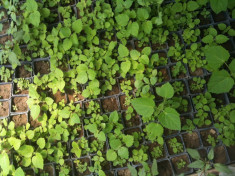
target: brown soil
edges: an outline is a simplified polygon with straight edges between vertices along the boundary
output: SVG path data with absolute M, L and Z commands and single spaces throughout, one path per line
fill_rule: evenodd
M 163 156 L 156 158 L 153 157 L 151 153 L 152 151 L 153 153 L 154 148 L 158 146 L 162 146 L 157 143 L 156 142 L 148 144 L 149 150 L 148 148 L 151 158 L 153 159 L 151 160 L 156 159 L 158 159 L 156 160 L 161 159 L 166 157 L 166 153 L 163 146 Z
M 24 65 L 22 65 L 16 68 L 16 77 L 19 78 L 26 78 L 31 77 L 31 73 L 25 69 Z
M 121 110 L 127 110 L 128 108 L 129 107 L 125 105 L 125 101 L 126 95 L 121 95 L 119 98 L 120 102 Z
M 48 61 L 39 61 L 34 63 L 35 72 L 36 74 L 40 73 L 41 75 L 44 74 L 48 74 L 50 72 L 50 68 L 49 63 Z
M 110 98 L 102 100 L 102 106 L 104 111 L 107 112 L 111 112 L 117 110 L 118 110 L 118 106 L 117 101 L 115 97 L 111 97 L 113 98 Z
M 24 170 L 25 174 L 25 175 L 30 176 L 34 176 L 35 174 L 33 169 L 26 169 L 28 170 Z
M 168 76 L 168 72 L 166 68 L 163 68 L 158 71 L 161 72 L 162 72 L 163 79 L 162 82 L 169 81 L 170 79 L 169 74 Z
M 76 174 L 75 175 L 83 176 L 91 174 L 90 173 L 90 172 L 88 168 L 87 168 L 87 170 L 83 173 L 78 172 L 78 171 L 79 170 L 75 169 L 76 170 Z M 84 164 L 86 162 L 88 167 L 90 166 L 90 159 L 88 158 L 81 158 L 83 159 L 79 159 L 82 164 Z M 75 166 L 76 168 L 76 165 Z
M 18 88 L 17 84 L 18 83 L 14 84 L 14 94 L 18 94 L 16 95 L 20 94 L 24 95 L 29 94 L 29 90 L 28 89 L 22 90 L 19 88 Z
M 42 170 L 40 170 L 41 175 L 42 174 L 45 173 L 49 174 L 49 176 L 55 175 L 54 174 L 54 169 L 53 165 L 44 165 L 44 169 Z
M 110 162 L 106 161 L 105 161 L 101 163 L 102 170 L 105 171 L 110 170 L 111 169 L 110 164 Z M 105 154 L 103 157 L 105 158 Z
M 7 101 L 3 102 L 0 102 L 0 117 L 4 117 L 9 115 L 9 102 Z
M 226 152 L 224 147 L 222 146 L 216 146 L 214 149 L 214 158 L 213 162 L 216 163 L 226 164 L 227 159 L 226 158 Z
M 65 104 L 67 101 L 65 93 L 63 93 L 58 90 L 55 94 L 53 94 L 51 93 L 52 98 L 54 99 L 55 103 L 59 103 L 60 101 L 64 100 Z
M 130 173 L 129 169 L 122 169 L 124 170 L 119 170 L 117 173 L 118 176 L 131 176 L 131 171 Z
M 12 119 L 15 124 L 16 127 L 26 125 L 28 121 L 27 116 L 26 114 L 19 114 L 21 115 L 12 116 Z
M 138 128 L 134 128 L 126 130 L 125 131 L 124 133 L 129 135 L 133 135 L 134 132 L 141 133 L 141 132 L 140 128 L 136 127 Z M 142 143 L 143 141 L 143 137 L 140 141 L 139 139 L 139 143 Z
M 231 41 L 229 40 L 225 43 L 221 44 L 224 48 L 231 52 L 232 50 L 233 52 L 233 46 Z
M 158 163 L 158 166 L 159 176 L 172 176 L 173 175 L 171 166 L 168 160 L 164 160 L 166 161 L 162 161 Z
M 6 36 L 4 36 L 0 38 L 0 44 L 5 45 L 6 42 L 10 40 L 11 42 L 12 38 L 12 37 L 8 35 Z
M 189 71 L 192 76 L 203 76 L 203 69 L 201 68 L 197 68 L 193 73 L 190 68 L 189 66 Z
M 106 174 L 104 175 L 109 176 L 114 176 L 115 175 L 113 171 L 108 171 L 104 173 Z
M 184 172 L 190 171 L 190 167 L 189 169 L 187 166 L 190 162 L 187 156 L 188 155 L 182 155 L 180 156 L 179 156 L 172 158 L 172 163 L 175 170 L 177 174 L 186 173 Z M 185 161 L 186 163 L 184 167 L 179 169 L 177 166 L 177 163 L 180 162 L 181 159 Z
M 203 145 L 206 146 L 210 146 L 212 145 L 207 142 L 208 135 L 210 135 L 216 139 L 217 138 L 217 134 L 215 130 L 213 129 L 207 129 L 209 130 L 202 131 L 200 132 L 202 139 Z
M 124 114 L 124 121 L 125 125 L 127 128 L 137 126 L 141 125 L 140 124 L 140 119 L 136 112 L 135 113 L 134 117 L 133 115 L 130 120 L 126 120 L 125 113 Z
M 33 120 L 31 116 L 30 118 L 30 126 L 34 128 L 36 128 L 40 126 L 41 126 L 41 124 L 37 119 Z
M 0 30 L 0 35 L 2 35 L 6 34 L 8 29 L 9 29 L 9 25 L 10 26 L 8 22 L 4 22 L 3 24 L 3 28 L 1 32 Z
M 204 88 L 197 90 L 192 90 L 191 87 L 192 84 L 196 82 L 192 81 L 194 80 L 192 79 L 188 81 L 189 83 L 190 92 L 193 94 L 202 93 L 204 92 L 205 86 L 202 87 Z
M 169 142 L 170 139 L 168 139 L 166 143 L 167 145 L 168 151 L 170 155 L 174 155 L 177 153 L 174 153 L 172 148 L 170 147 Z M 176 138 L 178 142 L 182 143 L 182 141 L 180 137 L 178 135 Z M 181 152 L 180 151 L 180 153 L 181 153 Z
M 11 84 L 6 84 L 4 85 L 0 85 L 0 99 L 9 99 L 11 95 Z
M 12 112 L 24 112 L 28 110 L 27 102 L 28 98 L 26 97 L 14 97 L 12 103 L 13 103 L 12 108 Z M 15 110 L 13 109 L 13 105 L 16 106 L 17 109 Z
M 195 132 L 191 132 L 193 133 L 189 133 L 183 134 L 183 138 L 186 148 L 194 148 L 192 149 L 198 148 L 200 147 L 200 143 L 198 134 Z
M 224 94 L 212 94 L 212 97 L 215 98 L 216 107 L 219 108 L 223 105 L 227 104 L 226 103 L 225 97 Z
M 231 161 L 235 161 L 235 145 L 228 147 L 227 148 L 228 154 Z
M 166 44 L 162 44 L 162 45 L 157 43 L 155 44 L 152 43 L 151 48 L 152 46 L 152 50 L 155 50 L 153 51 L 166 48 Z
M 225 13 L 223 12 L 218 13 L 220 14 L 214 14 L 216 13 L 212 12 L 212 15 L 215 22 L 225 21 L 226 19 Z
M 62 70 L 64 72 L 68 71 L 69 69 L 67 64 L 62 64 L 64 65 L 59 65 L 58 68 Z
M 178 131 L 176 130 L 172 130 L 165 128 L 164 131 L 164 135 L 167 136 L 178 133 Z
M 112 85 L 112 90 L 108 90 L 105 94 L 105 96 L 110 96 L 114 95 L 119 94 L 120 90 L 119 92 L 119 88 L 117 84 L 113 86 Z
M 135 48 L 136 50 L 140 52 L 142 52 L 142 51 L 144 47 L 145 46 L 139 47 L 138 45 L 138 41 L 136 41 L 134 42 Z
M 132 42 L 127 42 L 126 46 L 129 50 L 130 51 L 134 49 L 131 43 Z
M 81 93 L 76 93 L 72 90 L 69 90 L 65 93 L 67 93 L 69 102 L 73 101 L 73 102 L 77 101 L 81 101 L 85 99 L 84 98 Z M 77 88 L 79 89 L 77 90 L 82 91 L 82 88 L 80 87 Z
M 201 15 L 199 13 L 198 17 L 200 20 L 200 25 L 204 25 L 209 24 L 211 23 L 210 16 L 209 18 L 205 18 Z

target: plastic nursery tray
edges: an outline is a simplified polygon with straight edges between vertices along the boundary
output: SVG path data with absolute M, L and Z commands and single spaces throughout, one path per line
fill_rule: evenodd
M 192 160 L 186 151 L 187 145 L 185 142 L 184 138 L 188 133 L 184 131 L 177 131 L 174 133 L 169 135 L 164 133 L 164 149 L 165 157 L 158 160 L 157 159 L 160 171 L 160 175 L 164 173 L 167 175 L 178 175 L 172 161 L 177 157 L 181 156 L 185 156 L 190 163 Z M 189 111 L 181 114 L 181 117 L 186 117 L 193 118 L 197 112 L 195 108 L 192 99 L 198 94 L 193 94 L 190 90 L 189 86 L 189 82 L 194 76 L 190 71 L 188 65 L 184 64 L 187 71 L 185 77 L 180 79 L 174 79 L 171 74 L 171 67 L 175 65 L 176 63 L 172 61 L 168 56 L 168 64 L 164 66 L 156 67 L 160 70 L 165 69 L 169 82 L 182 81 L 185 85 L 186 89 L 186 93 L 182 96 L 187 99 L 189 103 Z M 12 81 L 7 83 L 1 82 L 0 81 L 0 85 L 10 84 L 12 89 L 10 93 L 10 97 L 7 99 L 0 99 L 0 102 L 8 102 L 9 110 L 8 115 L 0 117 L 0 119 L 7 118 L 9 121 L 12 120 L 12 116 L 26 114 L 28 123 L 30 121 L 29 114 L 30 112 L 28 108 L 26 112 L 12 112 L 11 107 L 13 99 L 19 97 L 28 97 L 28 94 L 22 95 L 18 95 L 14 93 L 15 83 Z M 122 115 L 125 111 L 120 104 L 121 98 L 125 94 L 121 92 L 120 85 L 120 80 L 123 79 L 119 77 L 117 78 L 118 93 L 111 95 L 107 96 L 103 95 L 99 98 L 93 100 L 99 102 L 101 109 L 101 113 L 111 113 L 104 111 L 103 106 L 103 102 L 108 99 L 111 99 L 116 102 L 117 109 Z M 208 24 L 204 25 L 199 25 L 196 27 L 202 30 L 211 26 L 215 26 L 220 23 L 226 23 L 227 25 L 231 25 L 231 23 L 235 23 L 235 20 L 231 18 L 227 12 L 223 12 L 219 15 L 223 16 L 222 20 L 218 20 L 215 15 L 211 13 Z M 218 135 L 218 131 L 214 127 L 213 119 L 211 117 L 212 123 L 211 127 L 201 128 L 197 128 L 192 132 L 198 136 L 199 144 L 197 148 L 199 151 L 203 151 L 207 153 L 211 147 L 207 145 L 203 144 L 202 134 L 206 131 L 214 129 Z M 184 148 L 184 152 L 177 154 L 171 154 L 167 145 L 166 141 L 176 136 L 182 143 Z M 235 157 L 231 155 L 232 149 L 224 146 L 220 140 L 216 147 L 222 148 L 224 150 L 225 158 L 225 164 L 230 164 L 235 162 Z M 38 58 L 34 59 L 30 62 L 21 62 L 22 64 L 26 64 L 31 65 L 33 71 L 28 79 L 33 80 L 34 76 L 38 71 L 35 67 L 37 63 L 42 61 L 50 63 L 50 57 L 45 58 Z M 67 152 L 69 153 L 69 157 L 66 159 L 66 163 L 70 163 L 72 170 L 71 175 L 76 175 L 76 169 L 73 161 L 79 159 L 73 157 L 70 151 L 71 147 L 71 139 L 69 142 L 65 143 L 67 147 Z M 127 132 L 129 130 L 137 129 L 141 132 L 143 132 L 143 127 L 147 124 L 144 124 L 139 116 L 138 117 L 140 123 L 134 126 L 130 127 L 126 125 L 124 117 L 122 120 L 124 127 L 124 132 Z M 107 175 L 111 175 L 118 176 L 124 170 L 128 168 L 125 166 L 120 168 L 114 167 L 109 163 L 109 169 L 105 171 Z M 56 163 L 46 163 L 44 167 L 51 167 L 50 175 L 58 175 L 56 168 Z M 160 50 L 152 50 L 152 54 L 157 53 L 163 53 L 167 54 L 169 47 L 167 42 L 164 48 Z M 234 38 L 231 36 L 229 42 L 231 43 L 230 50 L 230 54 L 235 54 L 235 47 Z M 188 45 L 184 41 L 182 37 L 183 30 L 178 31 L 174 32 L 179 36 L 181 41 L 184 45 L 184 50 Z M 225 104 L 229 104 L 230 100 L 228 94 L 222 94 Z M 88 153 L 88 155 L 80 158 L 88 158 L 91 166 L 92 164 L 91 157 L 95 155 L 92 153 Z M 211 74 L 204 69 L 200 77 L 205 78 Z M 84 104 L 92 99 L 84 99 L 86 100 L 74 102 L 75 104 L 80 103 L 83 105 L 82 107 L 84 110 Z M 84 130 L 84 137 L 89 140 L 92 136 L 88 131 Z M 77 0 L 74 0 L 74 4 L 70 5 L 74 11 L 75 14 L 77 14 L 76 6 Z M 32 175 L 36 175 L 34 171 L 29 168 L 25 168 L 24 170 Z M 157 84 L 151 88 L 152 91 L 155 95 L 155 87 L 162 85 L 165 81 Z M 142 145 L 147 145 L 151 143 L 143 137 Z M 135 49 L 135 39 L 129 41 L 133 49 Z M 152 163 L 153 160 L 150 155 L 150 152 L 148 152 L 149 157 L 148 163 Z M 190 169 L 184 174 L 189 174 L 194 172 L 196 170 Z M 12 76 L 12 80 L 17 79 L 15 70 Z M 62 17 L 58 11 L 59 17 L 59 21 L 57 22 L 62 22 Z M 131 163 L 135 167 L 139 167 L 140 164 Z M 107 149 L 109 148 L 108 141 L 107 139 L 106 143 Z M 6 67 L 11 69 L 11 65 L 4 65 Z M 1 38 L 7 35 L 6 34 L 2 34 L 0 37 Z M 65 92 L 66 100 L 68 100 L 68 96 Z M 166 4 L 173 1 L 165 1 Z M 200 35 L 198 41 L 201 42 Z M 8 19 L 1 22 L 7 22 Z M 205 86 L 204 92 L 207 91 Z M 70 70 L 70 64 L 68 67 Z M 84 89 L 85 84 L 82 88 Z M 151 46 L 151 42 L 149 45 Z

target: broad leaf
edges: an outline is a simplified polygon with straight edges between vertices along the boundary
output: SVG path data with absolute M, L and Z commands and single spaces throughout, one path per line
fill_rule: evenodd
M 41 169 L 43 169 L 44 161 L 42 155 L 40 153 L 36 153 L 36 155 L 32 158 L 32 162 L 34 166 L 35 167 Z
M 176 110 L 169 107 L 167 107 L 167 109 L 166 107 L 160 115 L 159 118 L 160 123 L 165 127 L 172 130 L 181 130 L 181 125 L 180 116 L 178 112 Z
M 213 11 L 217 14 L 223 11 L 226 11 L 228 4 L 228 0 L 210 0 L 210 4 Z
M 0 154 L 0 168 L 3 170 L 1 171 L 3 175 L 8 175 L 8 174 L 10 170 L 10 161 L 7 153 L 4 153 Z
M 117 156 L 116 152 L 114 150 L 110 149 L 109 149 L 106 154 L 106 157 L 108 161 L 112 161 L 116 160 Z
M 38 118 L 38 117 L 40 113 L 40 106 L 38 105 L 32 105 L 30 108 L 31 111 L 31 115 L 34 121 L 36 118 Z
M 117 22 L 117 24 L 123 27 L 127 25 L 129 20 L 129 19 L 128 15 L 124 14 L 120 14 L 116 16 L 115 17 L 115 18 Z
M 18 168 L 17 168 L 15 172 L 15 176 L 25 176 L 25 174 L 21 167 L 20 167 Z
M 129 51 L 127 47 L 121 44 L 120 44 L 118 48 L 118 52 L 120 57 L 127 57 L 129 55 Z
M 155 102 L 150 98 L 136 98 L 132 100 L 131 99 L 131 103 L 134 108 L 138 114 L 139 114 L 145 117 L 149 117 L 153 114 L 155 105 Z
M 189 168 L 200 169 L 204 167 L 205 163 L 203 161 L 199 160 L 195 161 L 189 164 L 188 166 Z
M 170 83 L 169 82 L 165 84 L 160 87 L 157 87 L 156 89 L 156 93 L 160 96 L 164 98 L 168 98 L 168 99 L 173 97 L 174 93 L 174 90 Z
M 187 151 L 192 158 L 198 160 L 200 159 L 200 155 L 198 151 L 197 150 L 188 148 Z
M 72 23 L 72 27 L 73 31 L 77 32 L 75 33 L 80 33 L 81 32 L 83 27 L 82 21 L 83 20 L 79 19 L 77 20 Z

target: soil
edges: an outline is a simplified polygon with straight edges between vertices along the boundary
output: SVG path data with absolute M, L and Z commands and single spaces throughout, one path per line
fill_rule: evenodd
M 19 114 L 21 115 L 12 116 L 12 120 L 15 124 L 16 127 L 22 126 L 27 124 L 28 120 L 27 115 L 25 114 Z
M 101 163 L 102 170 L 105 171 L 110 170 L 111 169 L 110 164 L 110 162 L 106 161 L 105 161 Z
M 4 117 L 9 115 L 9 102 L 7 101 L 3 102 L 0 102 L 0 117 Z
M 44 74 L 48 74 L 50 72 L 50 68 L 49 63 L 48 61 L 39 61 L 34 63 L 35 73 L 36 74 L 40 73 L 41 75 Z
M 35 174 L 33 169 L 26 169 L 28 170 L 24 170 L 25 174 L 25 175 L 34 176 Z
M 158 146 L 161 146 L 157 143 L 156 142 L 148 144 L 149 150 L 148 148 L 151 157 L 153 161 L 153 159 L 159 160 L 158 159 L 166 158 L 164 157 L 166 157 L 166 153 L 163 146 L 163 156 L 156 158 L 153 157 L 151 153 L 152 151 L 153 153 L 154 148 Z
M 104 175 L 109 176 L 114 176 L 115 175 L 113 171 L 108 171 L 104 173 L 106 174 Z
M 51 93 L 52 98 L 54 99 L 55 103 L 59 103 L 60 101 L 64 100 L 65 104 L 67 101 L 65 93 L 63 93 L 59 91 L 58 91 L 54 94 Z
M 67 93 L 69 102 L 73 101 L 74 102 L 79 101 L 83 101 L 84 99 L 84 98 L 81 93 L 76 93 L 72 90 L 69 90 L 65 92 Z M 80 87 L 78 87 L 78 90 L 80 91 L 83 89 Z
M 203 76 L 204 73 L 202 68 L 198 68 L 193 72 L 192 72 L 190 67 L 189 66 L 189 71 L 191 76 Z
M 184 173 L 190 171 L 190 167 L 189 169 L 187 166 L 190 162 L 187 156 L 188 155 L 183 155 L 179 156 L 172 158 L 172 163 L 174 168 L 176 172 L 176 174 L 179 174 Z M 181 159 L 185 161 L 186 163 L 184 167 L 180 169 L 177 167 L 177 161 L 178 163 Z
M 14 94 L 18 94 L 16 95 L 20 94 L 24 95 L 29 94 L 29 90 L 28 89 L 22 90 L 19 88 L 18 88 L 17 84 L 18 83 L 14 84 Z
M 102 105 L 104 112 L 112 112 L 116 110 L 118 110 L 118 106 L 117 101 L 115 97 L 111 97 L 113 98 L 103 99 L 102 101 Z
M 127 128 L 132 127 L 139 126 L 140 124 L 140 119 L 137 113 L 135 111 L 135 115 L 131 117 L 131 119 L 130 120 L 126 120 L 125 113 L 124 114 L 124 123 Z
M 235 145 L 228 147 L 227 148 L 228 154 L 231 161 L 235 161 Z
M 64 72 L 68 71 L 69 69 L 67 64 L 62 64 L 64 65 L 59 65 L 58 68 L 62 70 Z
M 12 85 L 10 84 L 3 84 L 5 85 L 0 85 L 0 99 L 9 99 L 11 96 L 11 89 Z
M 214 149 L 214 158 L 213 162 L 216 163 L 226 164 L 227 159 L 226 158 L 226 152 L 224 147 L 222 146 L 216 146 Z
M 170 147 L 169 142 L 170 139 L 168 139 L 166 143 L 167 145 L 168 151 L 170 155 L 174 155 L 177 153 L 174 153 L 172 148 Z M 182 141 L 180 137 L 178 136 L 176 136 L 177 141 L 181 143 L 182 143 Z
M 159 176 L 172 176 L 173 175 L 171 166 L 169 161 L 167 160 L 163 161 L 162 161 L 158 163 L 158 166 Z
M 164 131 L 164 136 L 169 136 L 170 135 L 177 134 L 179 132 L 176 130 L 172 130 L 165 128 Z
M 4 22 L 3 24 L 3 28 L 1 32 L 0 30 L 0 35 L 2 35 L 6 34 L 8 29 L 9 29 L 9 25 L 10 26 L 8 22 Z
M 219 108 L 223 105 L 227 104 L 226 103 L 225 97 L 224 94 L 212 94 L 212 97 L 215 98 L 216 107 Z
M 119 88 L 117 84 L 113 86 L 112 85 L 112 90 L 108 90 L 105 94 L 105 96 L 110 96 L 114 95 L 119 94 L 120 90 L 119 92 Z
M 25 65 L 22 65 L 16 68 L 16 78 L 26 78 L 31 77 L 31 72 L 27 71 L 24 66 Z
M 30 115 L 30 126 L 34 128 L 36 128 L 40 126 L 41 126 L 41 124 L 36 118 L 34 121 Z
M 26 112 L 28 109 L 27 100 L 29 99 L 26 97 L 14 97 L 12 103 L 12 112 Z M 16 106 L 17 109 L 15 110 L 13 109 L 13 105 Z
M 88 140 L 89 142 L 89 146 L 94 140 L 98 140 L 94 137 L 90 137 Z M 102 153 L 106 153 L 105 152 L 107 148 L 106 147 L 106 143 L 104 143 L 103 149 L 101 151 Z M 95 152 L 94 151 L 94 153 L 95 153 Z M 107 168 L 107 170 L 108 170 L 108 169 Z
M 129 42 L 127 42 L 126 46 L 129 50 L 130 51 L 134 49 L 131 43 Z
M 136 50 L 140 52 L 142 52 L 142 51 L 144 47 L 145 46 L 139 47 L 138 45 L 138 41 L 136 41 L 134 42 L 135 48 Z
M 198 17 L 200 20 L 200 25 L 206 25 L 211 23 L 210 16 L 209 18 L 205 18 L 201 15 L 199 13 Z
M 225 21 L 226 19 L 225 13 L 223 12 L 218 13 L 220 14 L 214 14 L 216 13 L 212 12 L 212 15 L 215 22 Z
M 194 148 L 192 149 L 198 148 L 200 147 L 200 143 L 198 134 L 195 132 L 191 132 L 193 133 L 189 133 L 183 134 L 183 138 L 186 148 Z
M 162 45 L 158 43 L 154 44 L 153 45 L 153 42 L 151 46 L 153 51 L 160 50 L 158 49 L 163 49 L 167 47 L 166 44 L 162 44 Z
M 127 110 L 128 108 L 129 107 L 125 105 L 125 101 L 126 95 L 121 95 L 119 98 L 121 109 L 122 110 Z
M 131 176 L 131 171 L 130 173 L 129 169 L 122 169 L 124 170 L 119 170 L 117 173 L 118 176 Z
M 0 38 L 0 44 L 5 45 L 5 44 L 7 41 L 11 41 L 12 39 L 12 37 L 8 35 L 6 36 L 4 36 Z
M 209 130 L 202 131 L 200 132 L 202 139 L 203 145 L 206 146 L 211 146 L 211 144 L 207 142 L 208 135 L 210 135 L 216 139 L 217 138 L 217 134 L 215 130 L 213 129 L 207 129 Z
M 42 170 L 40 170 L 41 175 L 42 174 L 45 173 L 49 174 L 49 176 L 55 175 L 54 174 L 54 169 L 53 165 L 44 165 L 44 169 Z
M 168 72 L 166 68 L 163 68 L 158 71 L 161 72 L 162 72 L 163 80 L 160 82 L 165 82 L 170 80 L 170 78 L 168 74 Z
M 233 51 L 233 45 L 231 41 L 229 40 L 225 43 L 221 44 L 224 48 L 231 52 Z
M 138 132 L 139 133 L 140 132 L 141 134 L 141 132 L 140 128 L 136 127 L 138 128 L 134 128 L 126 130 L 125 131 L 124 133 L 126 134 L 133 135 L 134 132 Z M 140 141 L 139 139 L 139 143 L 142 143 L 143 141 L 143 137 Z
M 78 172 L 78 171 L 79 170 L 75 169 L 76 170 L 76 174 L 74 175 L 81 176 L 89 175 L 90 173 L 89 169 L 87 168 L 87 170 L 83 173 Z M 81 158 L 83 159 L 79 159 L 82 164 L 84 164 L 86 162 L 88 167 L 90 166 L 90 159 L 88 158 Z

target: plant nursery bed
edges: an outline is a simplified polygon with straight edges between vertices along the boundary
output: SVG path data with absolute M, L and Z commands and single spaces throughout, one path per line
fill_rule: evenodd
M 198 173 L 200 175 L 212 175 L 210 169 L 215 169 L 214 175 L 235 175 L 234 171 L 228 165 L 235 163 L 235 35 L 235 0 L 223 0 L 223 4 L 217 0 L 74 0 L 38 0 L 15 1 L 1 0 L 0 6 L 0 175 L 31 176 L 89 176 L 93 175 L 106 176 L 180 176 Z

